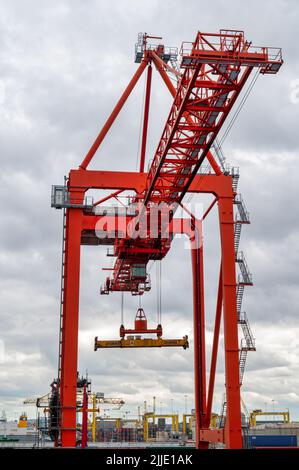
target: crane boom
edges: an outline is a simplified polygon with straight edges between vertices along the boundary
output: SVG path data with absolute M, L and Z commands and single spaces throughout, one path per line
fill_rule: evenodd
M 181 67 L 185 69 L 181 79 L 163 132 L 148 174 L 147 187 L 144 202 L 166 202 L 171 204 L 175 202 L 181 202 L 192 181 L 226 119 L 251 72 L 254 67 L 258 67 L 262 73 L 275 73 L 279 70 L 282 60 L 278 49 L 271 61 L 268 48 L 252 48 L 251 44 L 245 40 L 243 31 L 223 31 L 216 35 L 207 34 L 199 32 L 190 49 L 182 46 L 182 60 Z
M 152 204 L 166 203 L 171 209 L 171 218 L 207 156 L 217 174 L 223 173 L 215 162 L 210 150 L 216 138 L 253 69 L 257 68 L 262 74 L 277 73 L 282 63 L 281 48 L 253 47 L 245 38 L 243 31 L 222 30 L 217 34 L 198 32 L 194 43 L 183 43 L 181 50 L 181 72 L 176 91 L 171 83 L 166 83 L 174 98 L 165 126 L 147 176 L 146 189 L 139 199 L 147 212 Z M 171 240 L 155 239 L 148 236 L 143 239 L 138 238 L 115 241 L 115 252 L 116 258 L 112 278 L 107 278 L 101 292 L 107 294 L 111 291 L 130 291 L 134 294 L 142 293 L 150 288 L 146 273 L 146 267 L 149 261 L 162 259 L 170 249 Z M 168 65 L 162 73 L 163 64 L 167 59 L 164 46 L 150 47 L 146 43 L 138 60 L 153 61 L 162 75 L 170 71 Z M 143 267 L 144 275 L 136 279 L 131 275 L 135 265 Z

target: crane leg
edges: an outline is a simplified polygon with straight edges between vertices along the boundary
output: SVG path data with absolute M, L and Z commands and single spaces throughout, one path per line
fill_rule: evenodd
M 240 397 L 239 362 L 238 327 L 236 296 L 235 250 L 234 249 L 234 229 L 233 206 L 233 197 L 220 197 L 218 203 L 222 260 L 222 280 L 223 302 L 224 334 L 225 360 L 225 374 L 227 405 L 227 409 L 225 429 L 225 443 L 227 448 L 235 449 L 242 448 L 242 439 L 241 420 Z
M 67 221 L 66 238 L 65 268 L 64 291 L 64 298 L 62 330 L 62 351 L 60 365 L 61 369 L 60 374 L 61 379 L 60 388 L 61 411 L 60 430 L 61 443 L 62 447 L 76 447 L 76 401 L 77 379 L 78 332 L 79 302 L 80 257 L 81 228 L 82 224 L 82 211 L 78 209 L 68 209 Z
M 220 330 L 222 309 L 222 303 L 223 299 L 222 290 L 222 270 L 220 265 L 220 270 L 218 288 L 217 302 L 215 319 L 214 330 L 213 342 L 212 347 L 211 361 L 208 392 L 207 403 L 207 427 L 210 427 L 213 398 L 216 371 L 218 350 Z
M 193 317 L 194 321 L 194 364 L 195 386 L 195 400 L 196 422 L 196 448 L 208 448 L 208 442 L 200 441 L 200 430 L 205 427 L 206 405 L 206 369 L 205 346 L 205 324 L 204 301 L 204 283 L 203 260 L 203 247 L 201 242 L 199 247 L 191 248 L 193 280 L 193 305 L 194 313 Z

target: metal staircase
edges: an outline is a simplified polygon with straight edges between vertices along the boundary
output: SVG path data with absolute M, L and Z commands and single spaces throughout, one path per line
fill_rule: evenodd
M 235 223 L 234 234 L 234 243 L 235 253 L 237 254 L 238 252 L 240 240 L 241 234 L 242 224 L 239 224 Z
M 236 256 L 238 252 L 241 234 L 241 232 L 243 224 L 249 224 L 250 222 L 249 217 L 249 213 L 246 208 L 243 200 L 240 194 L 237 194 L 234 199 L 234 203 L 238 209 L 235 218 L 234 240 L 234 243 Z M 236 183 L 235 188 L 237 189 L 238 178 L 237 180 L 236 178 Z
M 236 261 L 239 265 L 240 273 L 238 276 L 238 284 L 243 284 L 244 286 L 248 285 L 248 286 L 253 284 L 252 281 L 252 275 L 249 270 L 244 254 L 242 251 L 241 251 L 236 254 Z
M 233 191 L 236 195 L 237 192 L 237 190 L 239 179 L 239 168 L 237 167 L 233 167 L 230 172 L 230 173 L 232 177 L 232 185 Z
M 242 227 L 245 224 L 250 224 L 249 212 L 247 210 L 241 195 L 237 193 L 239 178 L 239 169 L 235 167 L 230 168 L 225 162 L 225 158 L 221 149 L 217 142 L 212 146 L 222 169 L 227 169 L 226 173 L 230 174 L 232 178 L 232 185 L 235 196 L 234 203 L 237 209 L 235 215 L 234 240 L 235 256 L 235 260 L 239 267 L 240 272 L 237 281 L 237 306 L 238 324 L 241 326 L 243 334 L 240 345 L 239 364 L 240 386 L 242 385 L 246 363 L 247 355 L 248 351 L 256 351 L 255 340 L 252 333 L 246 312 L 242 312 L 242 304 L 245 286 L 253 286 L 252 275 L 250 271 L 243 252 L 239 250 Z M 225 428 L 226 414 L 227 407 L 226 394 L 224 394 L 221 408 L 221 412 L 219 420 L 219 428 Z
M 238 319 L 240 316 L 241 310 L 243 297 L 245 285 L 243 284 L 237 284 L 237 307 Z
M 246 312 L 242 312 L 242 305 L 245 286 L 252 286 L 252 275 L 248 267 L 243 251 L 239 251 L 241 232 L 243 224 L 250 224 L 249 213 L 246 208 L 243 200 L 241 194 L 236 194 L 235 198 L 234 203 L 237 208 L 235 219 L 235 226 L 234 239 L 236 262 L 239 266 L 240 272 L 238 276 L 237 289 L 237 306 L 238 322 L 242 329 L 243 334 L 243 338 L 241 339 L 239 361 L 240 385 L 242 385 L 243 381 L 248 351 L 255 351 L 255 340 L 252 333 Z M 221 408 L 221 412 L 219 422 L 219 428 L 224 428 L 225 426 L 227 402 L 226 401 L 226 395 L 224 394 Z M 236 193 L 239 180 L 239 172 L 237 171 L 230 173 L 233 178 L 233 191 Z
M 224 428 L 225 426 L 226 417 L 227 403 L 226 399 L 226 395 L 224 392 L 223 399 L 221 409 L 221 411 L 219 423 L 219 428 Z
M 240 385 L 242 385 L 246 363 L 247 355 L 248 351 L 255 351 L 255 341 L 253 337 L 246 312 L 241 312 L 245 286 L 249 286 L 253 285 L 252 280 L 252 274 L 251 274 L 243 252 L 239 250 L 241 232 L 243 224 L 250 224 L 249 214 L 246 208 L 243 200 L 240 194 L 236 194 L 234 203 L 237 208 L 235 219 L 234 242 L 236 261 L 240 270 L 240 274 L 238 275 L 237 292 L 237 305 L 238 323 L 242 326 L 243 337 L 240 346 L 239 366 L 240 372 Z M 234 191 L 237 190 L 237 185 L 235 185 Z
M 239 317 L 238 321 L 242 328 L 244 338 L 242 338 L 241 343 L 239 362 L 240 372 L 240 384 L 242 384 L 246 362 L 247 355 L 248 351 L 254 351 L 256 350 L 254 337 L 253 337 L 246 313 L 247 312 L 242 312 Z

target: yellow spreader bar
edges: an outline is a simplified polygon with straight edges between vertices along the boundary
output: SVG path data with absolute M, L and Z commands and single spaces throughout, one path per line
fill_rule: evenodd
M 155 339 L 147 338 L 138 338 L 114 340 L 98 340 L 98 337 L 95 338 L 95 344 L 94 348 L 96 352 L 96 350 L 102 348 L 123 348 L 160 347 L 182 347 L 185 349 L 189 348 L 188 337 L 189 336 L 185 336 L 181 339 L 171 339 L 153 338 Z

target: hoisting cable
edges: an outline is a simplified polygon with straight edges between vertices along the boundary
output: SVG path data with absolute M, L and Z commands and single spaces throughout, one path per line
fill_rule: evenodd
M 232 118 L 228 124 L 227 128 L 225 130 L 223 135 L 219 141 L 217 141 L 217 145 L 219 150 L 222 152 L 221 146 L 225 140 L 230 131 L 234 124 L 243 107 L 249 96 L 260 74 L 260 72 L 258 68 L 257 70 L 251 81 L 248 86 Z M 193 197 L 194 193 L 191 193 L 187 201 L 189 203 Z M 205 175 L 203 172 L 202 177 L 203 179 Z
M 162 318 L 162 313 L 161 309 L 162 305 L 162 301 L 161 282 L 161 275 L 162 271 L 161 266 L 161 261 L 156 263 L 156 270 L 157 290 L 157 320 L 158 324 L 161 324 Z
M 124 291 L 122 291 L 121 294 L 121 325 L 124 325 Z
M 236 120 L 239 114 L 250 94 L 260 74 L 260 73 L 259 69 L 257 69 L 256 73 L 252 79 L 245 92 L 237 108 L 228 125 L 225 131 L 218 144 L 218 148 L 222 145 L 230 131 Z
M 162 261 L 160 260 L 159 264 L 159 268 L 160 284 L 160 288 L 159 303 L 159 307 L 160 315 L 159 324 L 163 323 L 162 322 Z

